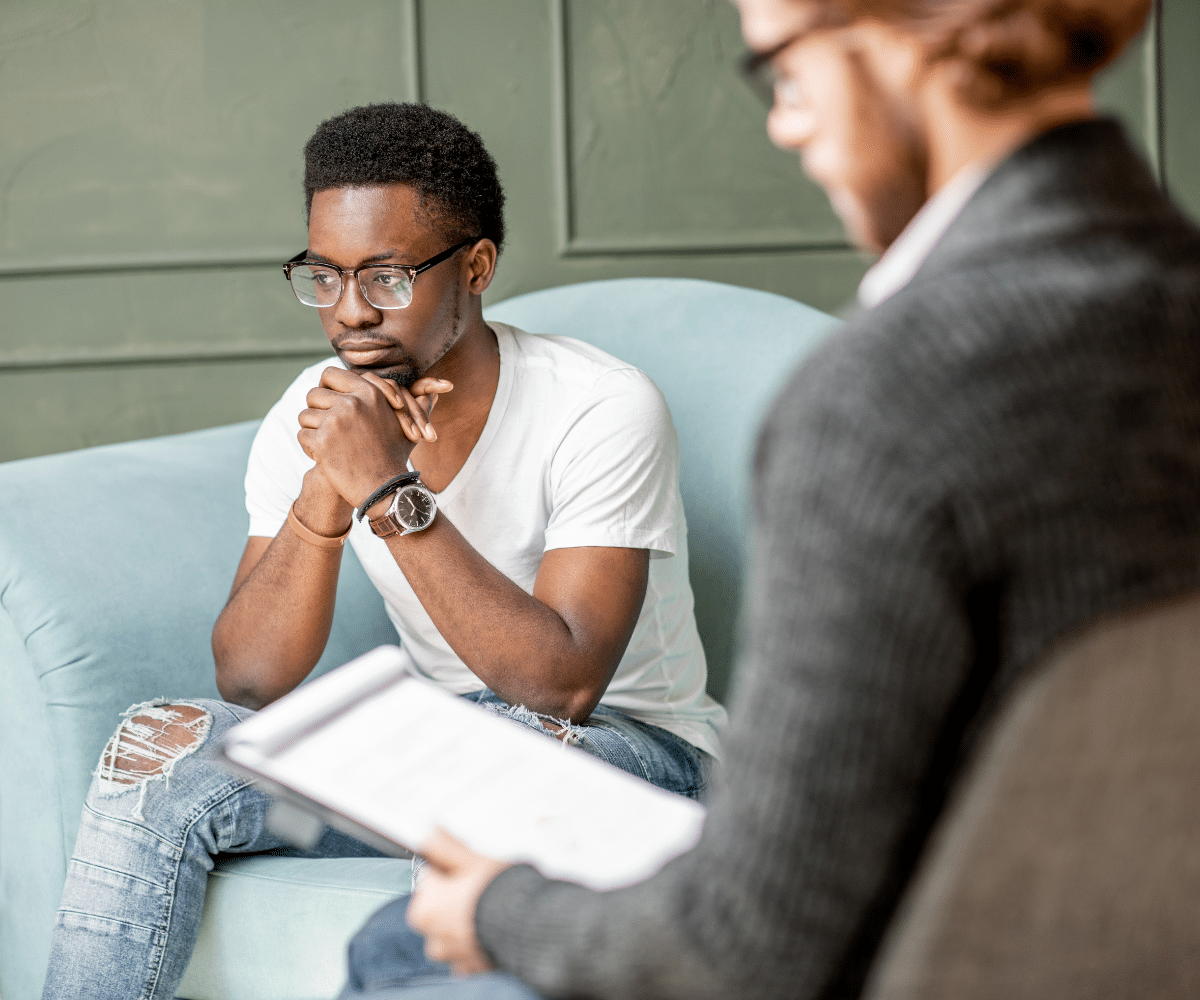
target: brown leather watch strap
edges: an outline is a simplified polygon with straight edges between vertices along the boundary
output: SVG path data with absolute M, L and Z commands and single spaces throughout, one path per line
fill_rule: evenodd
M 373 533 L 382 538 L 387 538 L 404 532 L 404 527 L 391 515 L 389 507 L 389 512 L 377 518 L 368 520 Z

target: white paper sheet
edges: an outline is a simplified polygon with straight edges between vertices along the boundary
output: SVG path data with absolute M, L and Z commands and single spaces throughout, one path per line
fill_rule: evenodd
M 644 879 L 697 842 L 705 814 L 699 804 L 658 789 L 588 755 L 467 702 L 426 681 L 404 676 L 396 648 L 383 646 L 278 701 L 231 732 L 225 750 L 233 763 L 262 775 L 401 845 L 417 850 L 436 826 L 446 829 L 475 850 L 506 861 L 530 861 L 549 876 L 570 879 L 598 889 L 616 888 Z

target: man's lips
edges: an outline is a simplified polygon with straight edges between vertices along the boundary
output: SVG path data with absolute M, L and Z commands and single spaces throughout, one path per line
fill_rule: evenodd
M 336 351 L 343 360 L 355 366 L 366 367 L 384 360 L 394 350 L 394 345 L 375 341 L 343 341 L 334 345 Z

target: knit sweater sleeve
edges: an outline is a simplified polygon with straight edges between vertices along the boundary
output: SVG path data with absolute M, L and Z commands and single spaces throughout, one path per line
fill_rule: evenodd
M 814 358 L 793 377 L 761 433 L 755 471 L 756 525 L 748 620 L 726 743 L 726 763 L 699 845 L 644 884 L 603 894 L 544 878 L 526 865 L 504 871 L 482 895 L 476 918 L 481 943 L 497 963 L 549 997 L 661 998 L 743 997 L 792 998 L 853 995 L 911 864 L 911 850 L 934 759 L 972 664 L 972 631 L 961 584 L 963 571 L 947 489 L 930 478 L 911 386 L 864 385 L 862 360 L 842 343 Z

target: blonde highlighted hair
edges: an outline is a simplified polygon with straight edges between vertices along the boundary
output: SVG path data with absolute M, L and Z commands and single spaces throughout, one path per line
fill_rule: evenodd
M 925 40 L 931 60 L 946 61 L 959 67 L 964 98 L 979 106 L 996 106 L 1046 89 L 1085 81 L 1114 59 L 1141 29 L 1152 6 L 1152 0 L 843 0 L 818 4 L 830 15 L 843 22 L 872 18 L 898 26 Z

